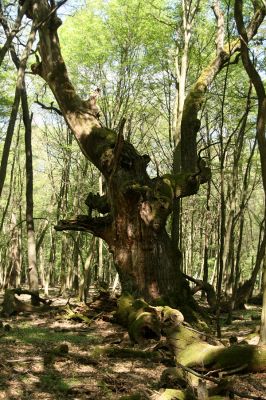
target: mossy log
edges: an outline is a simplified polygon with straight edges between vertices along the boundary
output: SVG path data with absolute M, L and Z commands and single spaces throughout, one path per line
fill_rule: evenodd
M 142 299 L 134 299 L 130 294 L 123 294 L 118 301 L 118 307 L 116 315 L 116 318 L 118 322 L 127 327 L 131 340 L 136 343 L 141 343 L 146 339 L 154 339 L 159 340 L 162 333 L 162 326 L 167 327 L 170 323 L 170 326 L 176 326 L 182 323 L 184 319 L 182 314 L 178 311 L 167 306 L 159 306 L 155 307 L 151 306 Z
M 185 391 L 177 389 L 167 389 L 162 392 L 162 393 L 155 397 L 152 398 L 155 400 L 186 400 L 193 399 L 193 398 L 190 394 Z
M 174 387 L 174 389 L 167 389 L 153 398 L 157 400 L 183 400 L 207 398 L 214 400 L 222 400 L 226 398 L 222 396 L 234 391 L 225 389 L 216 385 L 221 381 L 215 378 L 209 378 L 212 382 L 212 386 L 208 388 L 204 385 L 205 379 L 204 375 L 195 371 L 198 368 L 206 371 L 210 369 L 226 374 L 235 373 L 244 370 L 250 372 L 259 372 L 266 371 L 266 346 L 245 345 L 237 344 L 227 347 L 221 344 L 217 345 L 214 339 L 210 340 L 210 337 L 191 328 L 183 323 L 184 321 L 183 315 L 178 311 L 166 306 L 153 307 L 140 298 L 136 300 L 130 295 L 124 295 L 118 300 L 117 321 L 127 327 L 130 337 L 133 342 L 142 343 L 146 338 L 160 339 L 161 336 L 165 336 L 176 363 L 176 367 L 165 370 L 161 378 L 161 383 L 163 387 Z M 200 395 L 201 384 L 205 392 Z
M 205 397 L 201 397 L 198 395 L 193 394 L 193 392 L 189 390 L 171 389 L 167 389 L 162 392 L 162 393 L 155 397 L 153 397 L 153 400 L 199 400 L 204 398 Z M 228 400 L 228 397 L 215 395 L 217 396 L 208 396 L 204 399 L 208 400 Z
M 186 367 L 194 367 L 199 366 L 208 368 L 210 366 L 215 369 L 234 370 L 238 368 L 242 368 L 248 371 L 253 372 L 266 371 L 266 346 L 261 346 L 245 344 L 245 345 L 238 344 L 228 347 L 212 345 L 202 340 L 201 335 L 183 326 L 179 326 L 174 330 L 167 333 L 167 338 L 174 353 L 176 362 Z
M 160 384 L 164 387 L 186 387 L 187 385 L 190 387 L 197 387 L 199 383 L 200 378 L 189 372 L 185 371 L 182 368 L 178 367 L 168 367 L 170 368 L 166 368 L 163 372 L 160 380 Z
M 183 324 L 183 316 L 179 311 L 166 306 L 153 307 L 140 298 L 136 300 L 130 295 L 122 295 L 118 302 L 117 319 L 127 327 L 130 337 L 133 342 L 140 343 L 147 339 L 151 338 L 160 340 L 161 335 L 166 336 L 168 344 L 173 353 L 177 365 L 181 365 L 187 367 L 196 367 L 198 366 L 206 368 L 211 367 L 215 369 L 234 370 L 238 368 L 252 372 L 262 371 L 266 371 L 266 346 L 246 345 L 236 344 L 229 347 L 222 345 L 211 344 L 207 342 L 204 334 L 201 334 Z

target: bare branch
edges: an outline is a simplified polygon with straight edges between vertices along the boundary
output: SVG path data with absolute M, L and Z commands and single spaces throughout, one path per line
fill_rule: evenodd
M 53 106 L 53 101 L 50 106 L 47 106 L 38 100 L 38 96 L 37 99 L 35 102 L 36 104 L 40 105 L 43 109 L 53 111 L 57 113 L 57 114 L 61 116 L 63 115 L 61 111 L 57 108 Z
M 6 32 L 8 29 L 9 33 L 7 34 L 7 38 L 6 41 L 0 50 L 0 65 L 1 65 L 4 58 L 11 45 L 13 40 L 15 36 L 19 31 L 22 19 L 29 5 L 30 1 L 31 0 L 26 0 L 23 5 L 23 6 L 19 8 L 17 17 L 14 26 L 12 30 L 9 30 L 7 22 L 4 17 L 1 2 L 0 5 L 0 23 L 4 26 L 5 24 L 5 28 Z
M 54 226 L 56 231 L 79 231 L 92 233 L 94 235 L 103 239 L 108 243 L 110 242 L 109 234 L 111 229 L 112 219 L 110 215 L 102 217 L 98 217 L 92 218 L 86 215 L 78 215 L 76 218 L 68 220 L 63 220 L 59 221 L 58 225 Z

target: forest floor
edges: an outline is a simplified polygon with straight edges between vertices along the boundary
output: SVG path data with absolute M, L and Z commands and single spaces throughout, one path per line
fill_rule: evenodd
M 54 297 L 51 308 L 39 313 L 24 312 L 9 318 L 1 318 L 3 326 L 0 330 L 0 400 L 58 400 L 62 399 L 82 400 L 127 399 L 136 400 L 155 399 L 160 397 L 160 377 L 165 368 L 173 363 L 168 354 L 158 350 L 150 351 L 155 347 L 155 343 L 149 342 L 142 346 L 132 344 L 125 329 L 118 325 L 111 322 L 110 311 L 91 310 L 73 299 L 66 305 L 67 299 Z M 223 327 L 223 334 L 226 339 L 235 334 L 239 342 L 246 339 L 255 345 L 259 335 L 254 334 L 259 321 L 250 319 L 259 316 L 259 309 L 251 309 L 241 313 L 231 326 Z M 245 374 L 234 376 L 234 388 L 249 395 L 266 398 L 266 374 Z M 66 310 L 87 311 L 89 318 L 88 323 L 66 319 Z

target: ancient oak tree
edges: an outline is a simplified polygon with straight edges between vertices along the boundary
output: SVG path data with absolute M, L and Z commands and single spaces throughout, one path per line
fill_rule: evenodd
M 97 210 L 104 216 L 81 215 L 71 220 L 59 221 L 56 230 L 77 230 L 91 233 L 105 240 L 113 256 L 123 289 L 137 296 L 142 296 L 148 301 L 153 303 L 162 299 L 175 306 L 190 299 L 189 289 L 180 271 L 180 259 L 174 254 L 170 239 L 166 231 L 166 220 L 171 213 L 174 199 L 196 194 L 200 185 L 210 179 L 210 170 L 204 165 L 199 168 L 197 160 L 196 135 L 200 127 L 198 116 L 208 86 L 219 72 L 230 60 L 233 55 L 240 50 L 240 42 L 238 38 L 229 44 L 223 45 L 223 29 L 218 29 L 217 52 L 209 66 L 203 71 L 185 99 L 181 128 L 181 172 L 177 174 L 169 174 L 152 179 L 147 172 L 147 166 L 150 160 L 149 156 L 140 154 L 128 141 L 124 140 L 122 125 L 118 133 L 102 126 L 90 100 L 85 101 L 80 98 L 69 78 L 66 66 L 61 53 L 57 31 L 62 21 L 56 16 L 56 11 L 61 2 L 56 5 L 54 1 L 42 0 L 32 0 L 27 10 L 27 17 L 32 20 L 33 28 L 38 32 L 39 42 L 37 47 L 39 54 L 37 62 L 31 66 L 32 72 L 42 77 L 47 83 L 54 95 L 64 118 L 79 144 L 82 152 L 98 169 L 104 176 L 107 188 L 105 196 L 88 194 L 86 202 L 90 210 Z M 265 9 L 255 1 L 255 11 L 247 29 L 248 40 L 254 36 L 264 17 Z M 217 18 L 221 27 L 223 17 L 216 8 Z

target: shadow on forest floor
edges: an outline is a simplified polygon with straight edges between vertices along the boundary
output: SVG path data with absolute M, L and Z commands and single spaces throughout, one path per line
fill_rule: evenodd
M 150 393 L 156 389 L 162 372 L 165 367 L 161 362 L 161 357 L 155 357 L 148 353 L 143 359 L 143 352 L 137 352 L 132 346 L 126 332 L 122 327 L 96 318 L 89 326 L 84 323 L 64 319 L 61 307 L 50 312 L 35 314 L 24 313 L 10 318 L 1 318 L 4 325 L 8 324 L 12 328 L 8 331 L 0 330 L 0 400 L 7 400 L 40 400 L 71 399 L 75 400 L 90 399 L 127 399 L 127 395 L 136 395 L 130 399 L 148 399 Z M 119 353 L 120 348 L 126 350 Z
M 0 400 L 58 400 L 62 399 L 85 400 L 123 399 L 138 400 L 151 399 L 152 394 L 159 390 L 158 382 L 165 367 L 166 358 L 158 351 L 151 351 L 154 343 L 146 344 L 145 353 L 140 346 L 132 346 L 127 333 L 122 327 L 104 320 L 103 313 L 98 313 L 89 325 L 64 318 L 64 307 L 66 299 L 54 299 L 52 308 L 46 312 L 33 314 L 25 313 L 9 318 L 2 319 L 4 326 L 8 324 L 12 328 L 0 329 Z M 257 340 L 256 327 L 260 322 L 251 320 L 251 316 L 258 315 L 259 309 L 234 314 L 236 319 L 232 325 L 223 327 L 224 337 L 235 335 L 240 342 L 249 335 L 251 340 Z M 237 378 L 239 387 L 245 381 L 250 391 L 259 390 L 264 391 L 263 378 L 266 382 L 266 374 L 253 374 Z

